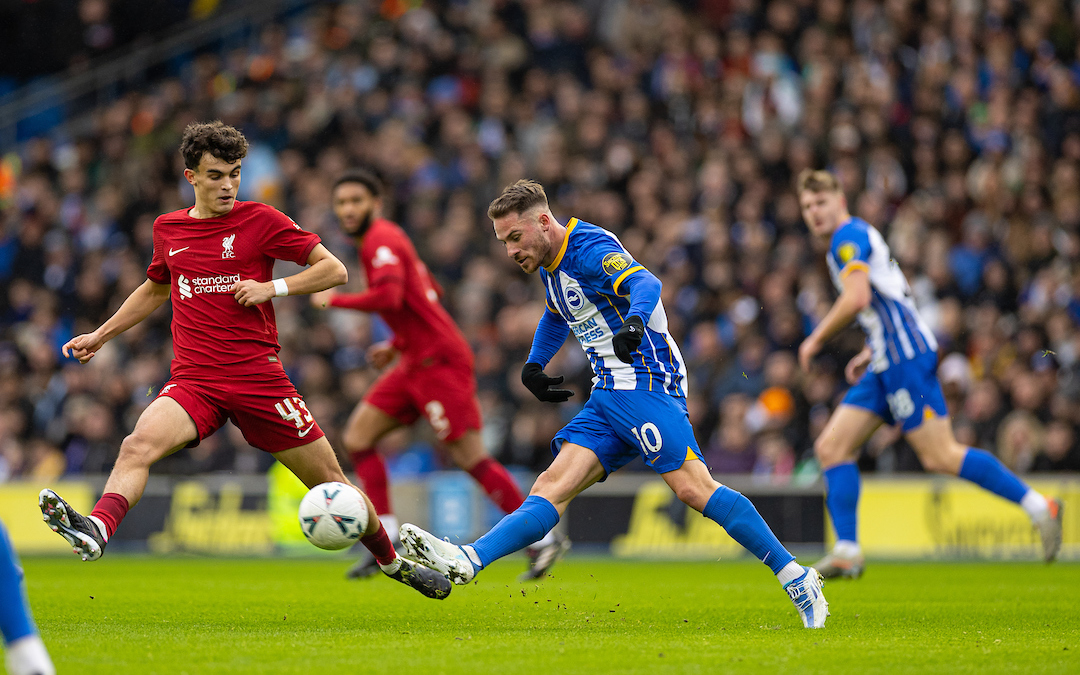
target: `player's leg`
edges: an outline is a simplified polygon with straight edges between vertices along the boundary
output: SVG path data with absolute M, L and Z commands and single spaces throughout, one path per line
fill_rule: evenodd
M 704 462 L 690 423 L 685 400 L 664 393 L 632 390 L 628 391 L 593 391 L 593 395 L 611 427 L 627 446 L 643 456 L 645 463 L 663 478 L 679 499 L 726 529 L 730 536 L 770 567 L 796 606 L 804 626 L 814 628 L 822 626 L 828 614 L 828 606 L 821 591 L 821 581 L 818 571 L 802 567 L 778 540 L 747 498 L 714 480 Z
M 0 630 L 5 646 L 7 672 L 13 675 L 52 675 L 55 671 L 44 645 L 33 622 L 23 582 L 23 572 L 4 526 L 0 521 Z
M 404 524 L 401 529 L 403 542 L 411 554 L 429 566 L 446 574 L 456 583 L 465 584 L 472 580 L 478 572 L 495 560 L 525 547 L 539 540 L 555 526 L 568 505 L 576 495 L 605 476 L 606 472 L 597 455 L 593 451 L 575 443 L 565 442 L 549 468 L 538 477 L 529 495 L 518 509 L 507 515 L 486 534 L 470 545 L 459 546 L 443 541 L 411 524 Z
M 50 489 L 41 490 L 39 502 L 46 523 L 72 544 L 74 551 L 85 560 L 95 560 L 101 556 L 105 545 L 127 513 L 141 498 L 148 480 L 150 465 L 199 438 L 199 432 L 191 416 L 180 403 L 169 396 L 160 395 L 141 414 L 132 433 L 122 441 L 118 457 L 107 481 L 102 495 L 87 518 L 79 514 L 58 495 Z
M 467 428 L 454 439 L 454 413 L 448 410 L 446 416 L 451 423 L 451 437 L 444 443 L 447 453 L 453 462 L 472 476 L 494 503 L 505 513 L 511 513 L 523 504 L 524 498 L 516 482 L 504 465 L 487 453 L 478 430 L 474 428 Z M 565 535 L 552 529 L 539 540 L 524 548 L 529 561 L 529 568 L 520 576 L 522 581 L 543 578 L 555 563 L 569 550 L 571 543 Z M 470 397 L 476 410 L 475 418 L 479 427 L 479 406 L 474 397 Z M 432 406 L 425 408 L 430 411 Z
M 857 578 L 862 574 L 864 564 L 857 533 L 857 509 L 861 486 L 860 474 L 856 462 L 858 450 L 883 422 L 882 418 L 870 409 L 843 402 L 833 413 L 814 445 L 815 454 L 822 468 L 826 491 L 826 506 L 836 534 L 836 543 L 831 551 L 813 566 L 826 578 L 840 577 Z
M 467 362 L 461 361 L 415 368 L 408 384 L 416 408 L 422 410 L 454 465 L 469 473 L 496 505 L 506 513 L 512 512 L 522 504 L 523 496 L 516 482 L 503 465 L 489 455 L 483 444 L 480 434 L 482 423 L 480 408 L 476 395 L 475 378 L 471 367 Z
M 398 555 L 369 498 L 361 491 L 370 515 L 367 526 L 360 541 L 374 556 L 381 570 L 388 576 L 415 589 L 429 598 L 444 599 L 450 593 L 450 585 L 442 575 L 405 559 Z M 327 482 L 339 482 L 352 485 L 345 475 L 332 448 L 322 432 L 318 430 L 320 437 L 308 444 L 274 452 L 275 458 L 287 467 L 309 488 Z
M 822 579 L 816 569 L 801 566 L 777 538 L 751 502 L 744 495 L 714 480 L 703 461 L 690 454 L 678 469 L 660 474 L 680 500 L 723 527 L 731 537 L 769 567 L 796 607 L 805 628 L 820 628 L 829 614 L 827 602 L 822 592 Z
M 366 398 L 354 410 L 350 416 L 343 431 L 342 438 L 343 447 L 353 463 L 356 476 L 381 519 L 394 518 L 389 495 L 388 475 L 384 459 L 376 447 L 379 440 L 387 434 L 403 425 L 402 421 L 371 404 Z M 396 530 L 396 520 L 389 525 Z
M 956 441 L 949 418 L 945 416 L 935 416 L 923 420 L 919 426 L 906 433 L 906 438 L 915 450 L 927 471 L 956 475 L 1021 506 L 1039 530 L 1042 539 L 1044 559 L 1049 562 L 1055 559 L 1060 548 L 1062 536 L 1062 505 L 1059 499 L 1048 499 L 1027 485 L 994 456 L 985 450 L 965 446 Z
M 389 492 L 388 475 L 384 458 L 377 449 L 377 442 L 388 433 L 401 426 L 402 422 L 371 404 L 366 398 L 354 409 L 347 422 L 342 437 L 343 446 L 351 459 L 359 482 L 392 541 L 398 543 L 398 522 L 392 511 Z M 346 573 L 348 579 L 367 578 L 380 572 L 379 564 L 370 551 L 366 551 Z

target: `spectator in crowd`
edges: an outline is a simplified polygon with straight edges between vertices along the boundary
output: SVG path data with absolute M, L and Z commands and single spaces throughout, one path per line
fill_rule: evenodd
M 521 280 L 492 238 L 482 209 L 503 186 L 526 176 L 548 185 L 553 213 L 575 215 L 611 230 L 662 281 L 673 334 L 686 348 L 694 423 L 714 469 L 777 476 L 798 470 L 842 389 L 842 365 L 861 347 L 862 336 L 852 329 L 808 375 L 784 370 L 794 351 L 834 299 L 820 255 L 800 221 L 791 179 L 807 166 L 826 166 L 838 176 L 851 206 L 884 234 L 941 346 L 942 372 L 960 441 L 1010 456 L 1019 470 L 1076 470 L 1080 417 L 1080 148 L 1080 14 L 1062 1 L 931 3 L 854 0 L 745 0 L 725 4 L 638 0 L 605 3 L 537 2 L 317 3 L 235 41 L 148 72 L 145 86 L 105 101 L 82 123 L 26 142 L 0 159 L 0 477 L 108 471 L 114 448 L 167 377 L 169 315 L 158 314 L 124 335 L 82 370 L 65 366 L 56 346 L 98 324 L 145 278 L 154 216 L 192 202 L 175 148 L 181 130 L 192 119 L 220 119 L 243 130 L 252 144 L 242 197 L 277 204 L 346 261 L 348 245 L 333 225 L 327 188 L 347 165 L 371 165 L 388 178 L 387 215 L 402 224 L 446 292 L 445 302 L 474 350 L 486 445 L 501 461 L 539 469 L 547 464 L 549 438 L 574 411 L 542 408 L 515 380 L 543 301 L 538 288 Z M 361 355 L 386 329 L 362 316 L 319 315 L 288 297 L 276 302 L 283 362 L 335 443 L 349 412 L 374 377 Z M 196 457 L 178 456 L 173 471 L 265 469 L 236 434 L 222 432 Z M 109 31 L 124 40 L 122 2 L 81 2 L 80 54 L 95 55 Z M 882 471 L 918 469 L 909 451 L 886 431 L 869 443 L 861 464 Z M 589 363 L 565 349 L 553 366 L 582 395 L 589 390 Z M 1003 428 L 1012 410 L 1025 422 Z

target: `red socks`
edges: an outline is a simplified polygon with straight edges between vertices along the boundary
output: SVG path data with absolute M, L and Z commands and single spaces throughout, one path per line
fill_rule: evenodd
M 493 458 L 487 457 L 476 464 L 469 471 L 470 475 L 476 480 L 497 506 L 506 513 L 511 513 L 523 504 L 524 498 L 516 483 L 504 466 Z
M 104 493 L 96 504 L 90 515 L 99 518 L 106 526 L 106 540 L 110 539 L 120 523 L 130 508 L 127 499 L 118 493 Z
M 377 514 L 392 514 L 390 504 L 387 472 L 384 459 L 374 448 L 365 450 L 349 452 L 350 457 L 354 465 L 354 469 L 362 488 L 375 508 Z
M 384 527 L 380 524 L 379 530 L 374 534 L 363 537 L 359 540 L 372 554 L 380 565 L 389 565 L 397 556 L 397 555 Z

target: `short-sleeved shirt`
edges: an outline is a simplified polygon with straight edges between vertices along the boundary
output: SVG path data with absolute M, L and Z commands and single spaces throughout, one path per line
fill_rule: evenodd
M 247 279 L 263 282 L 271 280 L 275 260 L 286 260 L 304 265 L 321 239 L 315 234 L 305 231 L 288 217 L 270 206 L 261 203 L 237 201 L 230 212 L 220 217 L 200 219 L 189 216 L 189 208 L 161 215 L 155 221 L 153 229 L 154 252 L 146 276 L 155 283 L 171 285 L 173 347 L 175 356 L 172 366 L 173 377 L 184 373 L 212 370 L 219 375 L 238 375 L 255 370 L 280 368 L 276 322 L 272 301 L 246 308 L 237 301 L 230 289 L 238 281 Z
M 645 270 L 622 245 L 615 235 L 597 226 L 574 218 L 569 221 L 562 247 L 551 264 L 541 269 L 541 276 L 545 285 L 547 307 L 565 320 L 590 361 L 594 373 L 593 384 L 595 389 L 633 390 L 638 389 L 685 397 L 686 370 L 682 355 L 669 331 L 667 317 L 662 302 L 658 301 L 651 315 L 647 317 L 645 335 L 639 347 L 640 359 L 635 358 L 633 364 L 626 364 L 615 356 L 612 339 L 627 318 L 630 306 L 629 294 L 622 287 L 628 278 Z
M 436 284 L 405 232 L 396 223 L 377 217 L 365 234 L 358 253 L 370 288 L 386 283 L 401 284 L 403 291 L 402 305 L 398 310 L 379 309 L 378 313 L 395 334 L 393 344 L 401 353 L 403 362 L 419 364 L 429 359 L 459 363 L 466 362 L 471 368 L 473 361 L 472 352 L 466 340 L 440 301 Z
M 858 322 L 865 332 L 872 351 L 872 359 L 869 368 L 872 372 L 881 372 L 893 365 L 902 364 L 929 353 L 937 353 L 937 339 L 918 313 L 906 278 L 893 258 L 881 234 L 866 221 L 853 217 L 836 228 L 832 236 L 827 261 L 832 279 L 838 291 L 843 291 L 843 279 L 855 270 L 867 272 L 872 292 L 871 302 L 858 316 Z

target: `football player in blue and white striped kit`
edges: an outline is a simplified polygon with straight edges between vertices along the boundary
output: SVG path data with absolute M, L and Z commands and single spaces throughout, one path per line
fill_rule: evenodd
M 686 412 L 686 371 L 680 351 L 669 332 L 658 279 L 633 259 L 611 232 L 573 218 L 564 227 L 552 215 L 542 185 L 524 179 L 506 188 L 488 209 L 498 239 L 504 243 L 508 254 L 528 273 L 540 271 L 547 293 L 547 308 L 535 332 L 531 352 L 521 374 L 523 383 L 543 402 L 567 401 L 571 391 L 551 388 L 561 384 L 564 378 L 546 376 L 543 370 L 572 331 L 593 366 L 594 378 L 589 402 L 552 440 L 553 463 L 535 482 L 524 504 L 474 543 L 461 547 L 442 540 L 409 523 L 401 526 L 401 540 L 413 557 L 463 585 L 491 562 L 541 539 L 556 524 L 574 496 L 639 456 L 667 482 L 679 499 L 724 527 L 729 535 L 769 566 L 791 598 L 806 628 L 820 628 L 829 614 L 818 571 L 797 564 L 746 497 L 715 481 L 704 463 Z
M 2 520 L 0 523 L 0 633 L 4 640 L 6 671 L 12 675 L 54 675 L 55 669 L 33 620 L 26 595 L 23 571 Z
M 1042 537 L 1044 559 L 1048 562 L 1056 557 L 1062 540 L 1061 501 L 1047 498 L 1025 484 L 989 452 L 960 444 L 954 437 L 941 388 L 936 376 L 938 354 L 935 337 L 917 312 L 907 283 L 880 233 L 868 223 L 849 214 L 844 195 L 835 176 L 827 172 L 806 170 L 799 176 L 797 186 L 803 217 L 812 234 L 829 244 L 827 263 L 840 297 L 799 348 L 799 364 L 806 370 L 827 341 L 856 319 L 867 335 L 866 347 L 846 365 L 845 377 L 852 386 L 815 443 L 815 453 L 824 471 L 827 507 L 838 538 L 833 550 L 815 565 L 824 576 L 858 578 L 865 567 L 857 536 L 856 510 L 860 491 L 860 478 L 856 463 L 859 448 L 882 423 L 899 425 L 927 471 L 956 475 L 1023 506 Z

